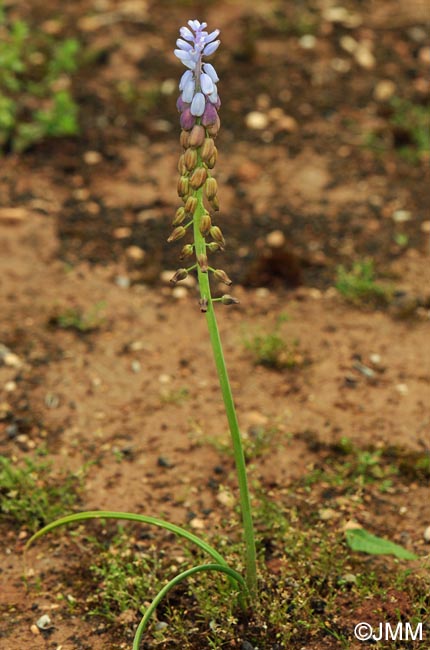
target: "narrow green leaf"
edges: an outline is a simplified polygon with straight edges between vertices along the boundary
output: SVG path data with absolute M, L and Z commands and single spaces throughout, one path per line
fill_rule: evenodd
M 410 560 L 417 559 L 416 555 L 401 546 L 390 541 L 376 536 L 361 528 L 346 530 L 346 539 L 349 546 L 353 551 L 357 551 L 373 555 L 393 555 L 401 559 L 408 559 Z

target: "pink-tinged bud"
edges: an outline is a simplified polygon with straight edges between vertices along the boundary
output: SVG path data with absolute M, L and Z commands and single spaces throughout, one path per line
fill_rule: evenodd
M 184 220 L 186 215 L 184 207 L 181 207 L 177 209 L 175 216 L 172 222 L 172 226 L 177 226 L 181 224 Z
M 173 230 L 171 234 L 167 240 L 169 243 L 177 240 L 183 237 L 186 233 L 186 229 L 182 226 L 178 226 Z
M 207 178 L 204 189 L 206 197 L 210 202 L 216 196 L 218 187 L 215 178 L 211 177 L 212 178 Z
M 213 273 L 215 278 L 220 281 L 229 286 L 232 284 L 232 281 L 223 269 L 215 269 Z
M 180 281 L 185 279 L 188 275 L 188 271 L 184 268 L 182 268 L 177 270 L 170 280 L 170 284 L 175 284 Z
M 198 148 L 203 144 L 205 137 L 205 130 L 203 126 L 199 125 L 195 125 L 192 129 L 190 134 L 189 145 L 191 147 Z
M 225 305 L 239 304 L 239 300 L 227 294 L 226 294 L 221 297 L 220 302 Z
M 182 98 L 182 95 L 180 95 L 177 100 L 176 105 L 178 112 L 182 113 L 187 107 L 188 106 L 189 107 L 190 105 L 184 102 Z
M 189 196 L 185 204 L 184 209 L 187 214 L 191 216 L 193 216 L 196 209 L 198 203 L 197 198 L 193 196 Z
M 202 272 L 205 273 L 208 271 L 208 259 L 206 254 L 199 254 L 197 257 L 197 261 Z
M 215 125 L 217 120 L 218 115 L 215 106 L 211 103 L 207 101 L 201 120 L 202 126 L 209 127 Z
M 192 244 L 186 244 L 182 249 L 180 254 L 179 259 L 183 260 L 184 259 L 192 256 L 194 251 L 194 248 Z
M 185 158 L 183 153 L 179 158 L 177 167 L 179 174 L 183 175 L 186 174 L 187 170 L 187 168 L 185 164 Z
M 189 139 L 190 135 L 189 131 L 182 130 L 180 136 L 180 143 L 183 148 L 186 149 L 189 147 Z
M 214 137 L 218 134 L 220 127 L 220 119 L 218 115 L 218 113 L 216 119 L 215 123 L 210 125 L 206 127 L 207 129 L 207 133 L 212 136 Z
M 223 249 L 223 248 L 220 243 L 215 242 L 211 242 L 207 244 L 207 246 L 208 250 L 213 253 Z
M 190 184 L 193 189 L 196 190 L 203 186 L 205 184 L 207 177 L 207 170 L 203 167 L 198 167 L 193 173 L 190 178 Z
M 202 313 L 206 313 L 208 308 L 208 302 L 207 298 L 204 297 L 199 300 L 200 309 Z
M 187 170 L 191 172 L 195 169 L 198 161 L 198 157 L 196 149 L 188 148 L 183 156 L 184 158 L 184 164 Z
M 208 214 L 207 212 L 202 215 L 199 226 L 199 229 L 202 235 L 205 236 L 210 232 L 212 225 L 211 219 L 209 213 Z
M 189 192 L 189 181 L 188 177 L 184 176 L 181 176 L 178 180 L 177 191 L 179 196 L 182 197 L 186 196 Z
M 181 114 L 180 117 L 180 124 L 183 130 L 189 131 L 194 127 L 196 119 L 195 116 L 191 114 L 190 108 L 185 108 Z
M 210 234 L 214 241 L 218 243 L 223 247 L 225 246 L 225 240 L 221 230 L 218 226 L 212 226 L 210 229 Z
M 201 148 L 200 153 L 202 160 L 206 163 L 212 156 L 214 154 L 215 146 L 214 142 L 212 138 L 205 138 L 205 139 Z

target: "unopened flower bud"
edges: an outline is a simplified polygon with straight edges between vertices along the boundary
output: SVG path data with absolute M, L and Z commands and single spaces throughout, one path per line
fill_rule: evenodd
M 205 138 L 205 139 L 202 146 L 201 145 L 200 154 L 202 159 L 206 164 L 210 158 L 211 158 L 213 154 L 215 149 L 215 145 L 213 139 L 211 138 Z
M 182 129 L 180 136 L 180 143 L 183 148 L 186 149 L 189 147 L 189 139 L 190 135 L 189 131 L 183 130 Z
M 186 233 L 186 229 L 182 226 L 177 226 L 172 232 L 167 240 L 169 243 L 177 240 L 183 237 Z
M 185 164 L 185 158 L 183 154 L 179 158 L 177 167 L 179 174 L 183 175 L 186 174 L 187 170 L 187 168 Z
M 207 166 L 209 169 L 213 169 L 215 167 L 217 160 L 217 149 L 218 148 L 214 147 L 214 151 L 212 155 L 206 162 Z
M 184 268 L 182 268 L 177 270 L 170 280 L 171 285 L 172 284 L 176 284 L 179 280 L 180 281 L 184 279 L 188 276 L 188 271 Z
M 194 248 L 192 244 L 186 244 L 182 249 L 180 254 L 179 259 L 183 260 L 184 259 L 192 256 L 194 251 Z
M 206 127 L 207 131 L 207 133 L 213 137 L 216 137 L 220 128 L 220 119 L 217 113 L 216 118 L 216 119 L 214 123 Z
M 211 242 L 207 244 L 207 246 L 208 250 L 213 253 L 214 252 L 218 252 L 216 251 L 222 250 L 222 245 L 216 242 Z
M 225 240 L 221 230 L 218 226 L 212 226 L 210 229 L 210 234 L 214 241 L 218 243 L 223 247 L 225 246 Z
M 196 168 L 190 178 L 190 184 L 193 189 L 197 190 L 204 185 L 207 178 L 207 171 L 204 167 Z
M 229 286 L 232 284 L 232 281 L 223 269 L 215 269 L 213 273 L 215 278 L 220 281 Z
M 180 197 L 182 197 L 188 194 L 189 192 L 189 181 L 188 177 L 182 175 L 178 180 L 177 190 Z
M 189 142 L 189 146 L 196 148 L 200 147 L 203 143 L 205 138 L 205 128 L 200 125 L 194 125 L 190 133 Z
M 200 222 L 199 229 L 202 235 L 205 236 L 210 232 L 212 225 L 211 218 L 209 214 L 210 213 L 205 212 L 202 216 Z
M 217 195 L 210 200 L 210 204 L 214 211 L 219 211 L 219 203 Z
M 215 178 L 211 177 L 212 178 L 207 178 L 204 189 L 205 193 L 206 196 L 209 201 L 213 199 L 216 196 L 218 187 L 217 182 Z
M 183 155 L 184 159 L 184 164 L 186 168 L 190 172 L 194 170 L 197 164 L 198 160 L 197 151 L 194 149 L 190 148 L 189 147 Z
M 179 226 L 184 220 L 186 215 L 185 210 L 183 207 L 179 207 L 176 212 L 175 217 L 172 223 L 172 226 Z
M 207 298 L 204 297 L 199 300 L 200 309 L 202 313 L 203 313 L 207 312 L 208 306 L 208 302 Z
M 206 273 L 208 270 L 208 259 L 206 254 L 199 254 L 197 257 L 197 261 L 202 272 Z
M 189 196 L 185 202 L 184 211 L 188 214 L 192 216 L 194 213 L 197 206 L 197 198 L 193 196 Z
M 231 296 L 231 295 L 226 294 L 221 297 L 220 302 L 225 305 L 239 304 L 239 300 Z

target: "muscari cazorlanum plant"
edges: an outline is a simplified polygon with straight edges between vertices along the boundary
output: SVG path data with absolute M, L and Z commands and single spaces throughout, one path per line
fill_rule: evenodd
M 176 212 L 173 222 L 173 230 L 168 239 L 170 243 L 191 234 L 192 242 L 183 245 L 180 258 L 190 260 L 190 267 L 178 269 L 171 280 L 174 285 L 193 271 L 197 272 L 200 295 L 200 310 L 205 314 L 231 435 L 237 471 L 244 534 L 245 576 L 229 566 L 224 558 L 208 543 L 185 529 L 158 518 L 140 514 L 106 511 L 90 511 L 69 515 L 50 523 L 30 538 L 28 545 L 55 528 L 74 522 L 81 522 L 88 519 L 105 519 L 130 520 L 161 527 L 191 542 L 207 553 L 212 562 L 192 567 L 177 575 L 162 588 L 145 611 L 134 637 L 133 650 L 138 649 L 148 623 L 158 604 L 173 587 L 193 574 L 203 571 L 225 572 L 234 591 L 239 591 L 239 602 L 246 608 L 256 597 L 257 583 L 255 542 L 243 449 L 213 304 L 220 301 L 224 306 L 239 302 L 228 294 L 216 299 L 211 296 L 210 276 L 230 286 L 231 282 L 224 270 L 212 268 L 209 263 L 208 254 L 224 249 L 225 242 L 221 229 L 212 223 L 211 213 L 218 212 L 217 183 L 211 174 L 217 159 L 217 151 L 214 141 L 220 127 L 218 112 L 220 101 L 217 88 L 218 76 L 213 66 L 203 60 L 214 53 L 219 46 L 219 29 L 209 33 L 205 31 L 207 24 L 191 19 L 186 27 L 181 27 L 175 55 L 187 68 L 179 82 L 180 95 L 177 102 L 182 130 L 180 140 L 183 150 L 178 166 L 179 171 L 178 192 L 183 204 Z

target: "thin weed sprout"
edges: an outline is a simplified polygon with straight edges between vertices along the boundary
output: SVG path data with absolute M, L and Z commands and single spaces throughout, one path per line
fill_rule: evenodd
M 229 286 L 232 282 L 225 271 L 209 265 L 208 254 L 224 249 L 225 242 L 221 229 L 212 223 L 211 213 L 218 211 L 217 183 L 211 174 L 217 159 L 217 150 L 214 141 L 220 127 L 218 112 L 220 101 L 217 89 L 218 76 L 214 67 L 202 60 L 216 51 L 220 43 L 218 28 L 209 34 L 205 29 L 207 24 L 191 19 L 186 27 L 181 27 L 175 55 L 187 68 L 180 81 L 179 88 L 181 93 L 177 102 L 182 130 L 180 140 L 183 150 L 178 163 L 179 178 L 177 191 L 184 204 L 176 212 L 168 241 L 173 242 L 192 232 L 193 241 L 182 248 L 180 259 L 192 258 L 194 262 L 187 268 L 179 268 L 171 279 L 172 285 L 184 279 L 190 272 L 197 271 L 200 294 L 200 309 L 206 316 L 210 340 L 230 431 L 237 473 L 244 538 L 245 577 L 230 566 L 219 552 L 205 541 L 183 528 L 161 519 L 140 514 L 106 511 L 88 511 L 65 516 L 45 526 L 29 539 L 26 549 L 38 538 L 61 526 L 91 519 L 127 520 L 163 528 L 194 544 L 210 556 L 211 562 L 194 566 L 181 572 L 165 584 L 149 605 L 137 628 L 133 643 L 133 650 L 138 650 L 146 628 L 158 605 L 173 587 L 195 574 L 203 572 L 218 572 L 226 575 L 234 592 L 239 592 L 239 604 L 245 609 L 255 602 L 257 597 L 257 567 L 255 539 L 243 446 L 213 304 L 217 302 L 226 305 L 237 304 L 238 300 L 228 294 L 213 299 L 209 279 L 210 275 Z

